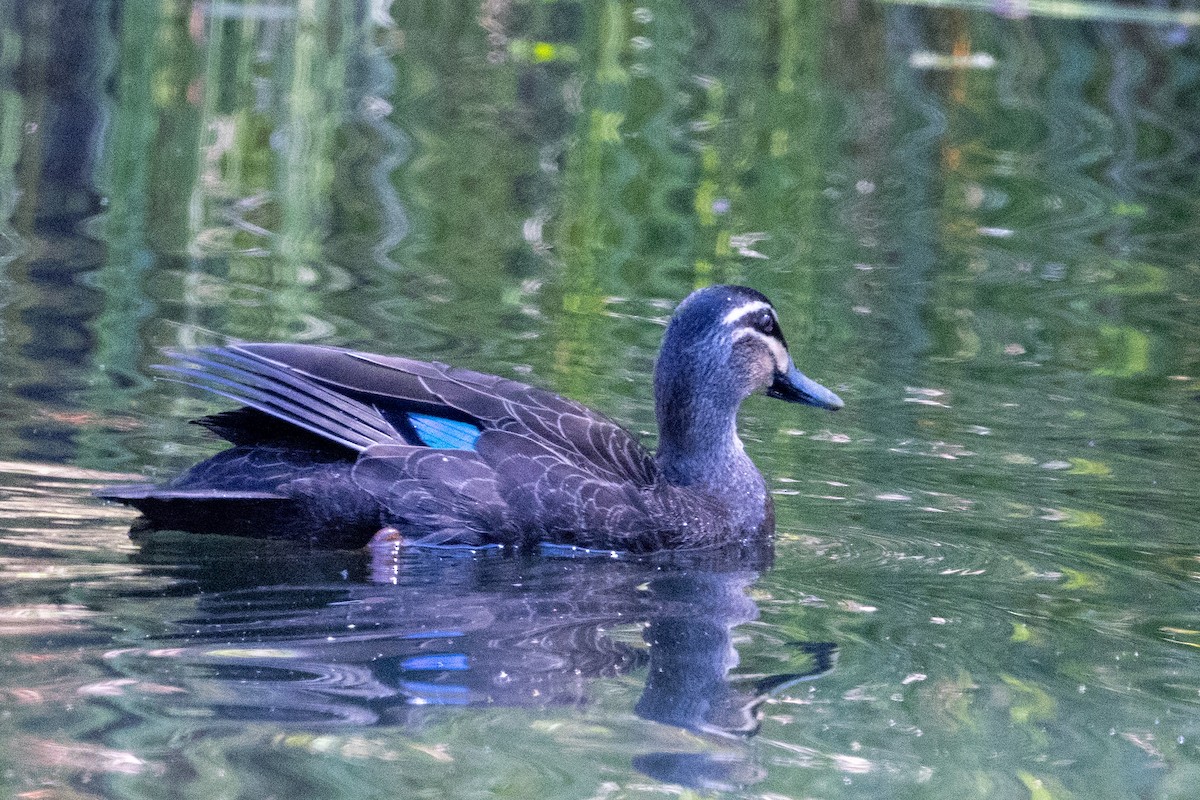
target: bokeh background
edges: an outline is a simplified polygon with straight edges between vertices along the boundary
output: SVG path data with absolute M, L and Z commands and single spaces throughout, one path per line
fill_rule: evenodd
M 11 2 L 0 6 L 0 780 L 13 797 L 645 797 L 693 792 L 750 797 L 1192 798 L 1200 781 L 1200 441 L 1200 53 L 1195 2 L 758 0 L 382 2 Z M 715 607 L 704 581 L 677 594 L 714 645 L 680 651 L 735 683 L 787 672 L 814 674 L 763 699 L 761 731 L 695 733 L 647 712 L 646 630 L 672 624 L 635 567 L 403 557 L 389 567 L 360 554 L 316 553 L 218 539 L 135 545 L 125 535 L 133 515 L 90 499 L 90 489 L 133 474 L 161 479 L 220 446 L 186 421 L 224 406 L 152 375 L 163 349 L 231 338 L 320 342 L 441 360 L 539 384 L 596 406 L 653 441 L 652 365 L 665 318 L 691 288 L 717 282 L 747 283 L 774 298 L 798 364 L 848 401 L 836 416 L 752 399 L 742 413 L 744 440 L 775 491 L 780 533 L 772 569 L 727 577 Z M 463 657 L 421 662 L 411 651 L 448 613 L 480 606 L 532 623 L 488 639 L 494 618 L 457 619 Z M 837 645 L 836 667 L 814 666 L 813 642 Z M 530 678 L 520 699 L 495 688 L 515 671 Z M 520 655 L 535 640 L 559 659 L 553 668 Z M 530 700 L 549 674 L 579 680 Z M 582 640 L 598 662 L 562 657 Z

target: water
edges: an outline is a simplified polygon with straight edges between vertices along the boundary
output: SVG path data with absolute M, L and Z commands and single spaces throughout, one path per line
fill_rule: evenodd
M 12 797 L 645 797 L 686 792 L 734 797 L 1191 797 L 1200 778 L 1200 548 L 1197 544 L 1200 250 L 1197 221 L 1200 72 L 1195 13 L 1180 5 L 775 3 L 558 3 L 354 4 L 11 4 L 0 9 L 0 563 L 0 781 Z M 171 474 L 219 446 L 186 421 L 223 405 L 151 376 L 163 348 L 231 338 L 322 342 L 443 360 L 536 383 L 582 400 L 653 437 L 649 375 L 666 315 L 693 286 L 719 281 L 747 282 L 775 299 L 799 366 L 848 401 L 836 416 L 755 398 L 742 411 L 743 438 L 777 494 L 775 552 L 641 562 L 560 552 L 517 558 L 481 553 L 310 552 L 273 544 L 166 535 L 135 544 L 126 536 L 133 515 L 90 498 L 97 485 Z

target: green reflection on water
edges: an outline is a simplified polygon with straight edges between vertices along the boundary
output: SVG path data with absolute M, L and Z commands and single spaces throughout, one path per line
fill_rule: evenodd
M 669 306 L 698 284 L 745 281 L 775 298 L 801 368 L 838 389 L 850 405 L 834 417 L 751 399 L 742 417 L 748 447 L 778 492 L 779 562 L 751 588 L 762 620 L 737 629 L 741 673 L 795 670 L 794 641 L 835 641 L 843 653 L 835 671 L 776 697 L 759 736 L 730 747 L 762 770 L 732 794 L 794 796 L 1191 797 L 1197 777 L 1196 401 L 1200 383 L 1196 93 L 1200 70 L 1191 10 L 1076 3 L 1017 3 L 1015 20 L 980 12 L 981 4 L 551 2 L 402 4 L 130 3 L 76 19 L 55 8 L 0 10 L 0 419 L 2 458 L 164 474 L 214 447 L 183 423 L 216 404 L 147 377 L 161 347 L 221 337 L 312 340 L 444 360 L 552 387 L 651 432 L 650 370 Z M 121 519 L 72 528 L 91 502 L 60 475 L 32 485 L 4 469 L 6 608 L 47 627 L 0 643 L 12 673 L 0 689 L 20 707 L 0 734 L 14 786 L 37 792 L 56 780 L 101 796 L 282 795 L 368 796 L 381 784 L 439 797 L 490 793 L 570 797 L 654 793 L 631 759 L 659 746 L 726 747 L 632 717 L 643 674 L 594 681 L 586 708 L 470 709 L 431 715 L 417 728 L 353 725 L 332 732 L 222 718 L 221 698 L 202 698 L 184 716 L 171 691 L 214 688 L 170 665 L 116 686 L 104 654 L 192 614 L 196 599 L 129 559 Z M 341 561 L 290 574 L 294 586 L 331 580 Z

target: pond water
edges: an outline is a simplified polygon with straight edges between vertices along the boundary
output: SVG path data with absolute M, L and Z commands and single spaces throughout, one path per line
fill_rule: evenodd
M 0 786 L 16 798 L 649 797 L 1193 798 L 1200 779 L 1200 71 L 1196 12 L 1183 4 L 775 2 L 184 3 L 0 4 L 0 689 Z M 163 479 L 221 446 L 187 420 L 228 406 L 152 375 L 164 349 L 230 338 L 328 343 L 445 361 L 542 385 L 599 408 L 654 441 L 650 374 L 665 318 L 690 288 L 716 282 L 749 283 L 774 299 L 799 366 L 847 400 L 838 415 L 752 398 L 742 411 L 743 440 L 776 494 L 775 552 L 641 561 L 558 552 L 526 555 L 335 551 L 170 533 L 132 542 L 132 512 L 92 499 L 93 488 L 139 476 Z

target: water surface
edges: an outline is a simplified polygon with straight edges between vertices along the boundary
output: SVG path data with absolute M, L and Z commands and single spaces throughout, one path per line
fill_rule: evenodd
M 1170 4 L 1133 7 L 1094 3 L 580 3 L 552 2 L 395 4 L 389 9 L 334 3 L 17 4 L 0 12 L 0 655 L 0 782 L 16 797 L 646 797 L 685 792 L 751 797 L 1192 797 L 1200 778 L 1200 547 L 1197 543 L 1200 253 L 1200 61 L 1193 12 Z M 138 475 L 162 479 L 220 446 L 186 421 L 225 406 L 150 376 L 164 349 L 233 338 L 327 343 L 446 361 L 543 385 L 599 408 L 654 441 L 650 373 L 665 317 L 694 286 L 746 282 L 774 298 L 799 366 L 848 401 L 837 415 L 752 398 L 742 412 L 743 439 L 774 488 L 779 526 L 774 552 L 644 561 L 551 554 L 332 552 L 172 534 L 131 542 L 132 513 L 91 499 L 92 488 Z

